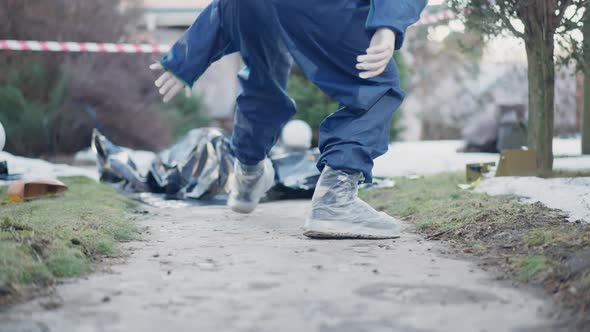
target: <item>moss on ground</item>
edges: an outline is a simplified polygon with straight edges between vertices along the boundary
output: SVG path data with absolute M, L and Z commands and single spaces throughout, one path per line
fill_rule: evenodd
M 515 274 L 516 279 L 523 282 L 527 282 L 531 280 L 540 274 L 546 271 L 550 268 L 549 260 L 545 256 L 541 255 L 530 255 L 528 256 L 512 258 L 514 263 L 518 269 L 516 276 Z
M 504 196 L 492 196 L 458 189 L 457 184 L 465 182 L 463 173 L 446 173 L 413 180 L 402 178 L 396 178 L 396 187 L 389 189 L 374 190 L 362 193 L 362 197 L 375 207 L 415 225 L 418 231 L 430 239 L 449 240 L 459 244 L 464 252 L 472 253 L 501 268 L 516 280 L 541 286 L 548 292 L 568 307 L 572 308 L 585 317 L 590 313 L 590 224 L 573 223 L 568 222 L 563 212 L 548 208 L 541 204 L 521 204 L 516 197 Z M 583 171 L 577 175 L 587 175 Z
M 7 202 L 6 187 L 0 188 L 0 256 L 0 287 L 18 287 L 19 285 L 46 286 L 58 279 L 79 276 L 90 271 L 93 263 L 102 257 L 116 255 L 116 242 L 132 240 L 138 236 L 138 230 L 129 217 L 128 210 L 136 204 L 114 191 L 112 187 L 81 177 L 62 179 L 69 187 L 69 191 L 64 196 L 50 197 L 17 204 Z

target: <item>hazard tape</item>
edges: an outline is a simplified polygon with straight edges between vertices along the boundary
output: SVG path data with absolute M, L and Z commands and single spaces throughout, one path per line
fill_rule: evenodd
M 456 13 L 450 10 L 446 10 L 433 14 L 428 15 L 424 15 L 419 22 L 418 22 L 413 26 L 419 26 L 430 25 L 445 21 L 451 20 L 457 17 Z
M 97 43 L 75 42 L 41 41 L 27 40 L 0 40 L 0 50 L 21 51 L 52 52 L 94 53 L 126 53 L 130 54 L 139 53 L 147 54 L 154 53 L 167 53 L 170 49 L 170 45 L 144 44 L 114 43 Z M 450 10 L 446 10 L 435 14 L 422 16 L 422 19 L 413 26 L 415 27 L 435 24 L 444 21 L 450 20 L 455 18 L 456 14 Z
M 52 52 L 96 53 L 167 53 L 171 47 L 167 45 L 143 44 L 97 43 L 63 42 L 49 41 L 15 40 L 0 40 L 0 50 L 25 51 Z

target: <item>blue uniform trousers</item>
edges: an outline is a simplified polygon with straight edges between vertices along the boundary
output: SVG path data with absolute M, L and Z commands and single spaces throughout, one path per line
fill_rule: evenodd
M 277 140 L 283 125 L 296 113 L 296 106 L 285 91 L 293 59 L 306 76 L 328 95 L 340 103 L 340 107 L 322 123 L 320 130 L 320 145 L 321 157 L 318 163 L 320 170 L 326 165 L 335 168 L 362 172 L 367 182 L 371 182 L 373 160 L 387 151 L 391 118 L 404 99 L 395 62 L 391 61 L 382 75 L 368 80 L 361 79 L 356 68 L 356 57 L 365 53 L 374 30 L 382 26 L 391 28 L 397 35 L 397 49 L 402 45 L 406 28 L 417 20 L 426 0 L 343 0 L 327 1 L 305 0 L 215 0 L 205 10 L 161 62 L 164 67 L 191 85 L 212 62 L 227 54 L 239 51 L 247 67 L 238 76 L 243 91 L 238 95 L 232 144 L 235 155 L 243 163 L 251 165 L 263 160 Z

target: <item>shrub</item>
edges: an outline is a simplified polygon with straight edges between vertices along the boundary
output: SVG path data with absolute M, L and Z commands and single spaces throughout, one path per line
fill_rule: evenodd
M 191 130 L 195 128 L 211 126 L 212 119 L 202 112 L 201 101 L 199 97 L 194 95 L 188 98 L 183 95 L 176 98 L 168 104 L 164 104 L 161 109 L 162 113 L 171 123 L 173 130 L 173 136 L 175 139 L 179 139 Z
M 6 83 L 0 87 L 0 122 L 4 125 L 8 139 L 6 147 L 7 151 L 25 152 L 29 155 L 38 155 L 49 150 L 51 146 L 51 119 L 59 110 L 63 103 L 65 94 L 65 83 L 63 79 L 59 79 L 53 87 L 45 87 L 48 78 L 48 74 L 44 67 L 38 64 L 34 64 L 29 68 L 24 68 L 19 72 L 5 68 L 0 69 L 7 74 L 8 78 Z
M 299 68 L 295 67 L 291 76 L 288 87 L 288 91 L 290 95 L 296 102 L 298 110 L 294 118 L 305 121 L 312 127 L 314 134 L 314 145 L 317 145 L 319 129 L 321 123 L 325 118 L 338 109 L 338 103 L 332 100 L 313 84 L 304 77 Z
M 5 125 L 8 135 L 8 151 L 19 155 L 38 156 L 43 154 L 72 153 L 88 146 L 93 128 L 98 126 L 117 143 L 135 148 L 158 149 L 171 143 L 171 127 L 168 119 L 158 111 L 161 105 L 157 91 L 153 86 L 154 75 L 147 69 L 152 60 L 150 56 L 123 54 L 80 54 L 4 52 L 0 58 L 0 118 Z M 138 1 L 130 0 L 73 1 L 66 0 L 5 0 L 0 2 L 0 39 L 18 39 L 123 42 L 130 41 L 139 18 Z M 3 75 L 9 68 L 11 75 Z

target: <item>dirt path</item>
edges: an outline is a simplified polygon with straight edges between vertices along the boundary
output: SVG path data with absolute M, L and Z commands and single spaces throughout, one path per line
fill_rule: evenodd
M 320 241 L 303 238 L 299 228 L 308 205 L 306 201 L 265 204 L 251 216 L 236 215 L 221 207 L 195 207 L 154 211 L 141 223 L 149 228 L 144 241 L 127 244 L 133 251 L 126 263 L 115 265 L 108 271 L 97 273 L 84 280 L 68 282 L 58 287 L 54 296 L 33 301 L 14 308 L 0 316 L 0 331 L 228 331 L 399 331 L 403 332 L 420 331 L 552 331 L 554 322 L 549 317 L 554 310 L 551 303 L 528 292 L 510 287 L 468 262 L 448 258 L 438 253 L 441 245 L 423 241 L 411 233 L 395 241 Z

